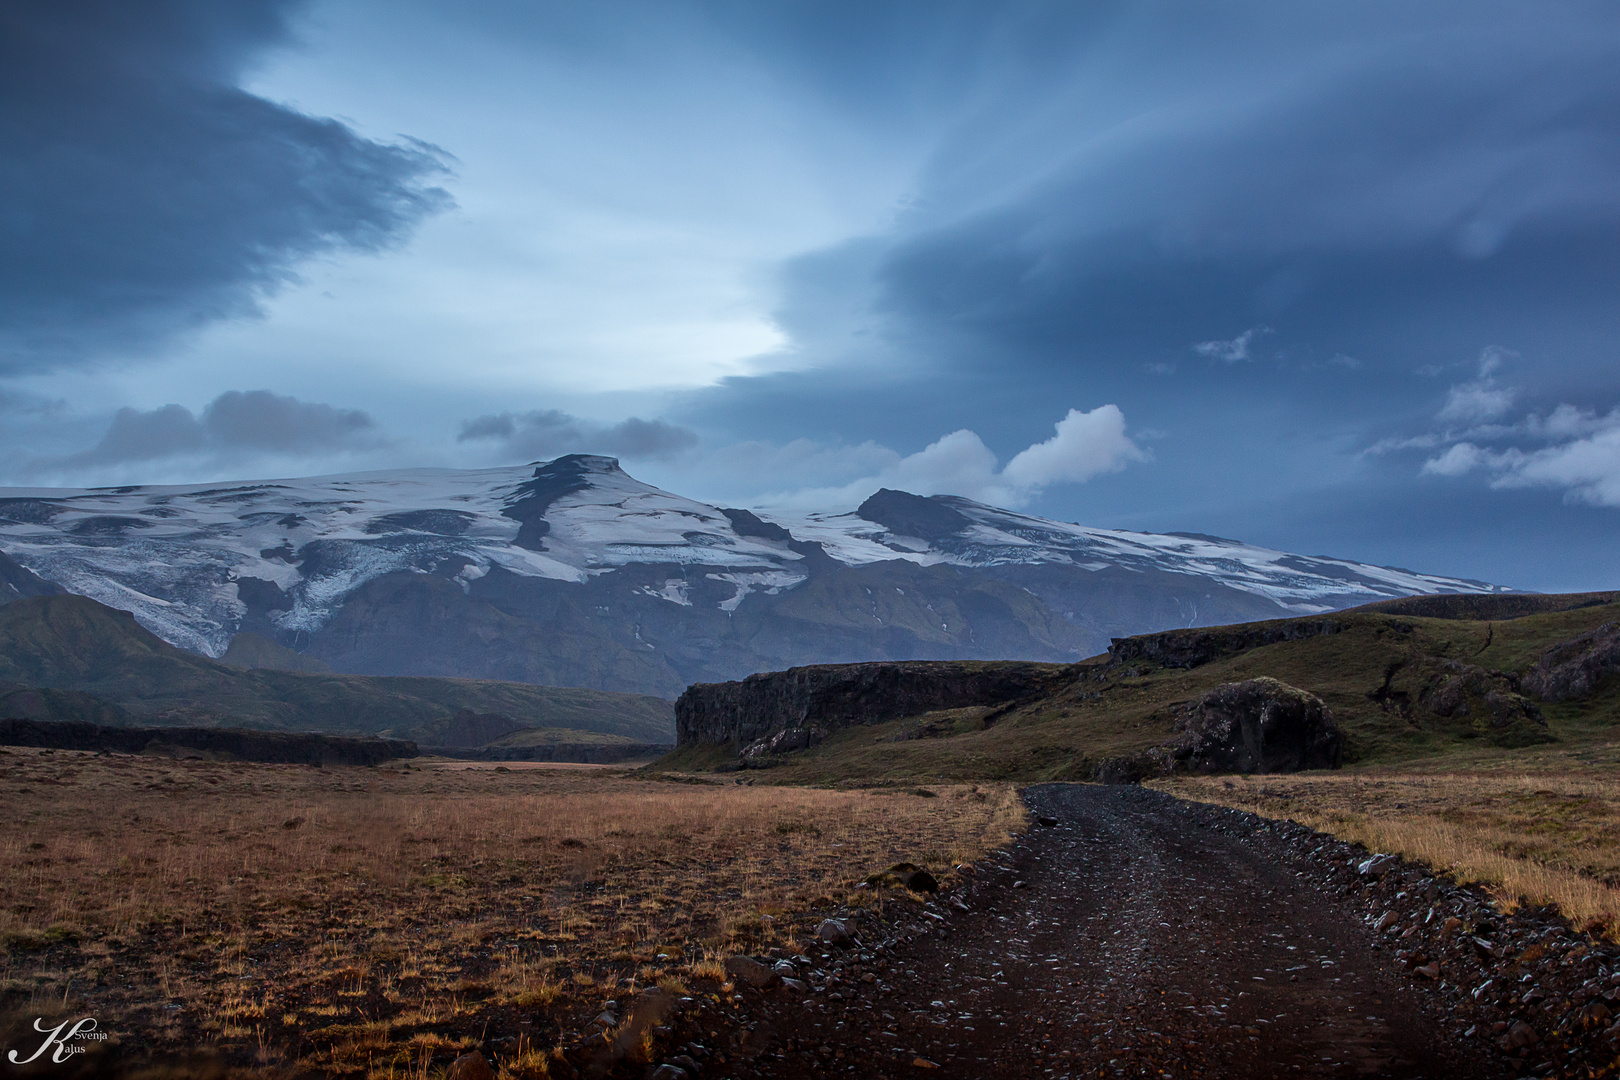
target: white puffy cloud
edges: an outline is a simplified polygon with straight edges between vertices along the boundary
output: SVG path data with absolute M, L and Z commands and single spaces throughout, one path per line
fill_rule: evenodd
M 1472 443 L 1462 442 L 1449 447 L 1445 452 L 1425 462 L 1421 470 L 1423 474 L 1450 477 L 1463 475 L 1482 464 L 1486 458 L 1486 453 Z
M 1107 404 L 1085 413 L 1072 408 L 1065 418 L 1057 423 L 1053 437 L 1026 449 L 1014 457 L 1002 471 L 1002 479 L 1019 488 L 1035 490 L 1057 482 L 1083 482 L 1103 473 L 1118 471 L 1130 462 L 1144 460 L 1144 454 L 1126 434 L 1125 418 L 1117 405 Z
M 1570 499 L 1600 506 L 1620 508 L 1620 409 L 1607 416 L 1605 428 L 1587 437 L 1527 453 L 1514 452 L 1499 459 L 1500 474 L 1492 484 L 1498 487 L 1520 487 L 1543 486 L 1563 488 Z
M 1553 444 L 1528 451 L 1514 446 L 1496 452 L 1468 441 L 1458 442 L 1424 463 L 1421 472 L 1430 476 L 1457 477 L 1481 468 L 1492 473 L 1491 486 L 1497 488 L 1551 487 L 1564 490 L 1568 499 L 1600 506 L 1620 507 L 1620 409 L 1601 417 L 1565 404 L 1545 417 L 1532 416 L 1506 431 L 1516 434 L 1536 435 L 1553 440 Z
M 731 495 L 745 489 L 749 479 L 779 486 L 784 475 L 808 481 L 795 488 L 754 487 L 746 500 L 755 505 L 818 508 L 852 507 L 883 486 L 920 495 L 951 494 L 1010 508 L 1025 505 L 1045 487 L 1059 483 L 1078 483 L 1148 458 L 1126 433 L 1125 418 L 1116 405 L 1107 404 L 1087 412 L 1072 409 L 1055 427 L 1055 435 L 1016 454 L 1004 467 L 976 433 L 963 429 L 945 435 L 916 453 L 905 456 L 871 441 L 852 447 L 831 447 L 800 440 L 781 448 L 758 443 L 737 444 L 714 454 L 704 471 L 725 477 L 719 483 Z

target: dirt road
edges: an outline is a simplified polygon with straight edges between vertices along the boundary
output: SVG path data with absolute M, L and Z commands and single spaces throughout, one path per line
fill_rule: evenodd
M 1403 973 L 1339 892 L 1257 838 L 1240 839 L 1207 825 L 1189 805 L 1142 788 L 1053 785 L 1030 790 L 1030 809 L 1047 821 L 1003 855 L 992 856 L 958 898 L 966 905 L 910 939 L 819 954 L 799 972 L 810 992 L 773 991 L 748 1002 L 754 1024 L 741 1056 L 708 1063 L 703 1075 L 786 1078 L 820 1075 L 871 1077 L 1317 1077 L 1504 1077 L 1502 1058 L 1447 1035 L 1431 992 Z

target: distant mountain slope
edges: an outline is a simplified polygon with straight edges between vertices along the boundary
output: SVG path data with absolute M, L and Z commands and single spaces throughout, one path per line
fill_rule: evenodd
M 533 467 L 470 471 L 420 470 L 210 486 L 0 492 L 0 545 L 27 571 L 123 610 L 164 640 L 207 656 L 224 657 L 237 635 L 248 632 L 342 673 L 486 678 L 676 696 L 687 684 L 807 663 L 923 658 L 1067 661 L 1100 652 L 1111 638 L 1160 629 L 1312 613 L 1417 593 L 1506 591 L 1484 583 L 1278 552 L 1208 536 L 1095 529 L 1017 514 L 959 498 L 881 490 L 850 514 L 751 511 L 705 505 L 636 481 L 609 458 L 572 455 Z M 250 640 L 229 656 L 249 666 L 289 665 L 288 658 Z
M 132 721 L 362 734 L 388 733 L 432 743 L 447 730 L 460 710 L 499 715 L 526 727 L 569 729 L 623 737 L 640 742 L 669 742 L 674 730 L 670 702 L 645 696 L 477 680 L 343 676 L 273 670 L 245 670 L 173 647 L 138 625 L 132 616 L 80 596 L 60 595 L 21 599 L 0 608 L 0 681 L 0 701 L 11 715 L 45 719 L 115 719 L 83 713 L 110 702 Z M 38 703 L 19 689 L 48 688 Z

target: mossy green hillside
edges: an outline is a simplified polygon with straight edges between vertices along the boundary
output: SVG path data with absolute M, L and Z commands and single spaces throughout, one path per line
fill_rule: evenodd
M 818 746 L 782 757 L 760 780 L 820 783 L 896 780 L 909 777 L 1032 781 L 1085 778 L 1102 761 L 1159 744 L 1171 735 L 1180 706 L 1223 683 L 1267 676 L 1319 695 L 1347 736 L 1347 765 L 1370 766 L 1443 760 L 1529 762 L 1572 752 L 1602 757 L 1620 736 L 1620 676 L 1611 675 L 1583 701 L 1529 703 L 1546 724 L 1523 718 L 1502 725 L 1485 722 L 1480 693 L 1470 700 L 1471 685 L 1511 686 L 1493 672 L 1523 673 L 1551 646 L 1620 617 L 1620 604 L 1610 600 L 1564 610 L 1542 611 L 1510 619 L 1434 618 L 1360 609 L 1307 620 L 1280 620 L 1234 628 L 1267 630 L 1328 619 L 1337 631 L 1229 651 L 1193 668 L 1174 668 L 1146 662 L 1119 664 L 1102 655 L 1072 666 L 1054 691 L 1006 710 L 977 706 L 839 730 Z M 1467 711 L 1436 712 L 1449 685 Z M 710 750 L 709 758 L 736 760 Z

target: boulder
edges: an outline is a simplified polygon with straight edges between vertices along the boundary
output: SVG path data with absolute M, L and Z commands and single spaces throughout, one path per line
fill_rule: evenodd
M 936 878 L 928 870 L 921 868 L 913 868 L 899 874 L 900 883 L 911 891 L 921 893 L 936 893 L 940 887 Z
M 830 919 L 825 919 L 818 925 L 815 937 L 823 943 L 835 947 L 842 948 L 853 944 L 853 938 L 846 924 L 838 920 Z
M 1180 736 L 1167 747 L 1172 760 L 1190 771 L 1209 772 L 1278 773 L 1317 768 L 1337 768 L 1342 762 L 1344 737 L 1322 700 L 1314 695 L 1271 678 L 1263 677 L 1216 687 L 1184 707 L 1176 725 Z
M 1606 674 L 1620 671 L 1620 622 L 1610 622 L 1546 650 L 1531 669 L 1520 681 L 1521 688 L 1545 701 L 1553 702 L 1588 696 Z
M 1467 722 L 1474 732 L 1491 740 L 1494 744 L 1511 747 L 1527 745 L 1550 740 L 1545 721 L 1538 707 L 1518 692 L 1510 676 L 1453 660 L 1444 660 L 1429 685 L 1419 694 L 1423 704 L 1437 716 Z
M 781 982 L 782 975 L 764 964 L 745 956 L 731 956 L 724 961 L 724 970 L 735 981 L 745 983 L 757 989 L 765 989 L 776 985 Z

